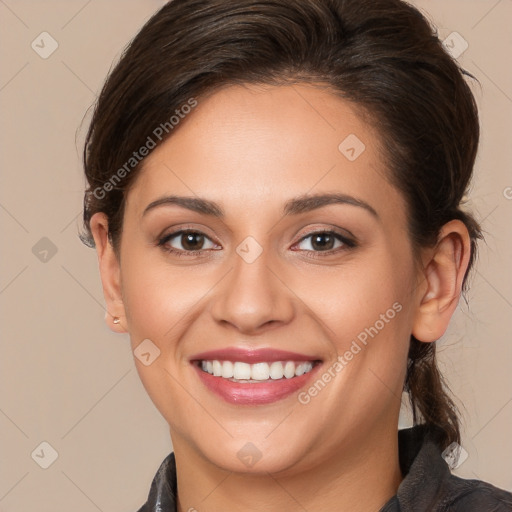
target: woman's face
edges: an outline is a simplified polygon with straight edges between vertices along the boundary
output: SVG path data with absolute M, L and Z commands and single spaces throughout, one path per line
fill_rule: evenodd
M 409 343 L 417 301 L 415 297 L 417 275 L 407 231 L 407 214 L 403 196 L 387 181 L 385 164 L 377 149 L 377 135 L 349 104 L 324 90 L 312 86 L 298 85 L 276 87 L 230 86 L 199 102 L 170 138 L 151 153 L 127 198 L 120 249 L 120 286 L 124 310 L 122 322 L 130 335 L 138 372 L 153 402 L 168 422 L 175 450 L 188 450 L 230 471 L 292 471 L 311 467 L 343 452 L 345 460 L 396 429 Z M 234 366 L 238 382 L 229 381 L 230 361 Z M 187 198 L 188 202 L 165 200 L 170 197 Z

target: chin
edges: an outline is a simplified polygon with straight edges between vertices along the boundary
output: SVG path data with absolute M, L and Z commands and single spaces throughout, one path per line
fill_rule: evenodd
M 204 457 L 217 467 L 230 472 L 247 474 L 262 475 L 285 472 L 297 467 L 304 456 L 306 449 L 302 440 L 301 446 L 296 446 L 291 443 L 275 439 L 274 442 L 265 439 L 265 435 L 236 438 L 214 444 L 210 442 L 207 446 L 202 447 L 198 445 Z
M 239 451 L 243 452 L 239 459 L 237 453 L 236 457 L 223 455 L 218 460 L 215 454 L 211 454 L 209 460 L 217 466 L 227 471 L 238 473 L 258 475 L 265 475 L 286 472 L 295 467 L 298 462 L 295 457 L 285 456 L 279 452 L 259 452 L 252 447 L 244 446 Z

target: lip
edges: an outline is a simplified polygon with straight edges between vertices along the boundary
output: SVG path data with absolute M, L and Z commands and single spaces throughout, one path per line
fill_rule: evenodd
M 202 383 L 212 392 L 230 404 L 243 405 L 260 405 L 269 404 L 288 397 L 306 385 L 318 372 L 323 362 L 317 357 L 274 349 L 263 349 L 253 350 L 232 348 L 200 353 L 193 356 L 190 361 Z M 285 378 L 254 383 L 246 383 L 234 382 L 224 378 L 214 376 L 202 370 L 199 363 L 201 360 L 238 361 L 253 364 L 259 362 L 290 361 L 314 361 L 314 366 L 310 372 L 289 379 Z
M 291 361 L 316 361 L 321 360 L 316 356 L 306 355 L 293 352 L 268 348 L 252 349 L 232 347 L 222 349 L 204 352 L 193 356 L 188 359 L 192 362 L 204 360 L 213 360 L 237 362 L 237 361 L 252 364 L 260 362 Z

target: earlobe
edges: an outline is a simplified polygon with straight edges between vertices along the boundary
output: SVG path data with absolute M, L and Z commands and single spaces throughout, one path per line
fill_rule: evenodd
M 104 297 L 106 304 L 106 308 L 105 321 L 112 331 L 119 333 L 123 333 L 127 332 L 125 325 L 126 318 L 124 304 L 122 298 L 120 276 L 120 267 L 118 258 L 110 241 L 108 235 L 108 217 L 102 212 L 98 212 L 91 217 L 90 224 L 91 231 L 95 242 Z
M 417 308 L 414 319 L 412 334 L 418 341 L 429 342 L 438 340 L 445 332 L 458 303 L 462 289 L 462 285 L 470 257 L 471 245 L 468 230 L 462 221 L 452 220 L 443 226 L 439 234 L 437 243 L 434 249 L 430 249 L 423 268 L 423 283 L 418 287 L 416 297 Z

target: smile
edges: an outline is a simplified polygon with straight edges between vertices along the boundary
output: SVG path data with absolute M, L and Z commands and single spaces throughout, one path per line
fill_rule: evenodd
M 252 406 L 269 404 L 288 397 L 307 385 L 322 365 L 322 360 L 314 356 L 269 348 L 261 349 L 253 349 L 230 347 L 228 348 L 196 354 L 190 358 L 190 363 L 198 376 L 201 384 L 209 391 L 231 404 Z
M 201 360 L 200 364 L 202 371 L 206 372 L 213 376 L 229 380 L 233 382 L 254 383 L 267 382 L 271 380 L 290 379 L 298 377 L 311 371 L 316 361 L 299 362 L 287 361 L 261 362 L 253 364 L 237 361 Z

